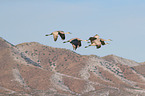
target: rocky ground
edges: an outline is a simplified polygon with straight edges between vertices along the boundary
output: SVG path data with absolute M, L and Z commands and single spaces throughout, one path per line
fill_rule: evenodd
M 145 63 L 140 63 L 120 57 L 113 55 L 109 55 L 104 57 L 100 57 L 93 55 L 86 56 L 84 55 L 80 55 L 72 51 L 65 49 L 59 48 L 55 48 L 43 45 L 36 42 L 24 43 L 17 45 L 13 45 L 0 37 L 0 95 L 11 96 L 17 96 L 21 95 L 26 96 L 118 96 L 145 96 Z

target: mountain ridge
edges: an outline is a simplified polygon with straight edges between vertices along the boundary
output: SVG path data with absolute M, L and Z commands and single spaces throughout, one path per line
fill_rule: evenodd
M 56 48 L 48 46 L 35 42 L 28 42 L 16 45 L 14 45 L 5 40 L 0 37 L 0 54 L 1 52 L 0 59 L 0 94 L 5 95 L 20 95 L 31 96 L 35 95 L 40 96 L 57 96 L 55 95 L 62 96 L 94 96 L 98 95 L 107 96 L 115 96 L 117 95 L 122 96 L 127 95 L 134 96 L 138 95 L 140 96 L 144 96 L 145 92 L 145 77 L 144 64 L 137 63 L 137 62 L 120 57 L 114 55 L 104 56 L 106 57 L 101 57 L 94 55 L 81 55 L 77 53 L 67 49 L 61 48 Z
M 130 66 L 137 66 L 141 64 L 142 63 L 135 62 L 137 61 L 127 59 L 122 57 L 117 56 L 112 54 L 113 55 L 108 55 L 101 58 L 105 58 L 104 59 L 111 62 L 118 63 L 122 62 L 124 64 Z M 125 64 L 126 61 L 127 64 Z M 110 61 L 110 60 L 111 60 L 112 61 Z

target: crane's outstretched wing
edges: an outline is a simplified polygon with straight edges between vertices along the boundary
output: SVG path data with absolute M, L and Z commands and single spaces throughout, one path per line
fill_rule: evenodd
M 93 41 L 97 39 L 98 38 L 92 37 L 89 38 L 89 41 L 90 39 L 92 45 Z
M 102 45 L 105 45 L 104 39 L 100 38 L 100 41 Z
M 65 39 L 65 35 L 64 31 L 59 31 L 58 33 L 60 36 L 63 41 Z
M 75 45 L 75 49 L 76 49 L 81 46 L 81 41 L 80 41 L 76 39 L 75 39 L 70 42 L 74 47 Z

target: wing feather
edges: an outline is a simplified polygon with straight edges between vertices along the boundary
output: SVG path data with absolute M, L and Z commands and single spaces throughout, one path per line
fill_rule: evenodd
M 65 35 L 63 31 L 59 31 L 58 33 L 60 36 L 63 41 L 65 39 Z
M 103 39 L 100 39 L 101 44 L 104 45 L 105 45 L 105 43 Z
M 89 38 L 89 39 L 91 42 L 91 44 L 95 42 L 92 42 L 98 38 L 92 37 Z
M 75 48 L 75 50 L 79 47 L 81 46 L 81 42 L 79 43 L 80 42 L 76 39 L 75 39 L 70 42 Z

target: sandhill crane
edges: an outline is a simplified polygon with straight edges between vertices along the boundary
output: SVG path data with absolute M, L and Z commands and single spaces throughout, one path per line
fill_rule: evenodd
M 73 50 L 75 50 L 80 47 L 81 47 L 81 41 L 89 41 L 87 40 L 83 40 L 78 38 L 74 38 L 72 39 L 71 39 L 67 41 L 63 42 L 64 43 L 70 42 L 72 44 L 73 48 Z
M 55 31 L 50 34 L 46 34 L 45 36 L 48 36 L 53 35 L 54 41 L 57 41 L 58 35 L 58 33 L 63 41 L 65 38 L 65 34 L 72 34 L 69 32 L 64 33 L 64 31 Z
M 113 41 L 110 39 L 106 40 L 98 37 L 101 37 L 97 34 L 94 36 L 89 38 L 89 39 L 91 42 L 91 44 L 87 46 L 84 47 L 86 48 L 90 46 L 96 46 L 97 49 L 101 48 L 101 45 L 105 45 L 110 43 L 106 43 L 103 41 Z

